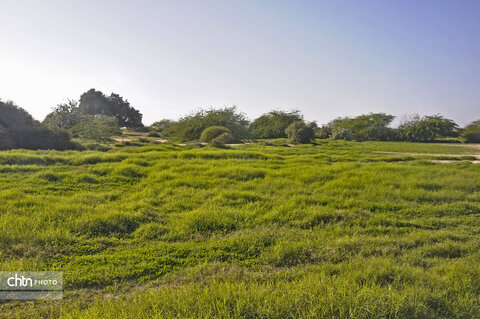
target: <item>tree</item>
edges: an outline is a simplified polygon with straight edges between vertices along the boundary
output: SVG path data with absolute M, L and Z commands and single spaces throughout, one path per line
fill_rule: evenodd
M 411 119 L 401 124 L 398 129 L 399 139 L 407 141 L 417 141 L 422 142 L 431 141 L 436 138 L 447 137 L 453 137 L 458 136 L 458 125 L 453 120 L 447 119 L 440 115 L 425 116 L 423 117 L 416 115 Z
M 120 95 L 114 93 L 110 93 L 112 94 L 107 98 L 110 104 L 111 114 L 106 114 L 108 115 L 115 116 L 117 119 L 120 127 L 143 127 L 142 118 L 142 114 L 137 110 L 132 107 L 128 101 L 123 99 Z
M 284 111 L 274 110 L 270 112 L 265 114 L 264 114 L 252 122 L 249 127 L 249 132 L 253 138 L 282 138 L 286 137 L 285 131 L 288 126 L 294 122 L 303 120 L 303 115 L 297 110 L 293 110 L 288 112 Z
M 248 125 L 249 123 L 244 114 L 237 111 L 237 108 L 235 106 L 216 109 L 211 109 L 207 110 L 201 109 L 174 122 L 167 130 L 169 136 L 170 136 L 175 140 L 185 142 L 199 139 L 202 132 L 207 128 L 213 126 L 223 126 L 230 130 L 232 138 L 236 141 L 240 141 L 244 139 L 248 138 Z
M 468 125 L 463 129 L 462 134 L 465 139 L 466 143 L 479 143 L 480 141 L 480 120 L 478 120 L 473 122 Z
M 83 115 L 99 115 L 114 116 L 117 120 L 120 127 L 143 127 L 142 118 L 142 114 L 131 106 L 128 100 L 124 100 L 120 95 L 113 93 L 108 97 L 101 92 L 91 88 L 90 90 L 82 94 L 79 101 L 78 111 Z
M 292 123 L 285 129 L 285 134 L 287 135 L 289 143 L 297 144 L 301 144 L 310 143 L 315 137 L 315 132 L 314 128 L 316 125 L 314 122 L 307 125 L 304 121 L 297 121 Z
M 74 100 L 68 100 L 68 103 L 59 104 L 54 108 L 52 112 L 47 115 L 43 122 L 44 125 L 51 129 L 64 129 L 68 130 L 80 122 L 81 118 L 81 115 L 78 109 L 78 102 Z

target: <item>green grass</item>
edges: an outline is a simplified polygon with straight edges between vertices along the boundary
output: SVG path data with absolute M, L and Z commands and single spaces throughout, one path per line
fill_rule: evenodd
M 259 318 L 479 318 L 480 307 L 480 166 L 470 163 L 472 150 L 458 145 L 410 143 L 321 141 L 316 145 L 286 146 L 283 140 L 276 140 L 277 146 L 244 145 L 227 149 L 195 148 L 167 145 L 115 148 L 108 151 L 0 151 L 0 270 L 56 270 L 64 272 L 65 298 L 61 301 L 7 302 L 0 304 L 0 315 L 15 318 L 117 318 L 176 317 L 225 318 L 234 317 Z M 437 157 L 378 153 L 378 151 L 416 153 L 458 154 L 447 164 L 430 162 Z

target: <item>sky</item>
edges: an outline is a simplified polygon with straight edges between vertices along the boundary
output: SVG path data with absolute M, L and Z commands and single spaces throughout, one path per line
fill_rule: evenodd
M 439 113 L 463 125 L 480 118 L 480 0 L 332 0 L 328 1 L 286 0 L 151 0 L 122 1 L 118 0 L 0 0 L 0 99 L 13 101 L 41 121 L 58 103 L 77 98 L 85 91 L 94 88 L 108 94 L 115 92 L 128 99 L 132 106 L 140 110 L 146 125 L 163 118 L 176 119 L 199 108 L 220 107 L 235 105 L 251 119 L 274 109 L 300 109 L 308 120 L 322 124 L 341 116 L 352 116 L 373 112 L 386 112 L 397 116 L 416 113 L 422 115 Z

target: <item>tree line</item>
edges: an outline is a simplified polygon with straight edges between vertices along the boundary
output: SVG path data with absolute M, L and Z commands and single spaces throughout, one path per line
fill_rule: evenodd
M 339 139 L 359 141 L 392 141 L 431 142 L 439 139 L 454 138 L 461 138 L 466 142 L 480 142 L 480 120 L 473 122 L 462 129 L 452 120 L 439 115 L 420 116 L 416 115 L 402 121 L 395 127 L 391 126 L 395 116 L 383 113 L 373 113 L 352 117 L 344 117 L 335 119 L 319 127 L 314 121 L 306 121 L 299 110 L 272 110 L 251 121 L 235 107 L 228 107 L 213 109 L 199 109 L 176 120 L 163 119 L 145 128 L 142 122 L 142 114 L 125 99 L 115 92 L 108 95 L 92 88 L 81 95 L 78 101 L 72 100 L 56 106 L 46 117 L 43 122 L 37 121 L 23 109 L 12 102 L 0 102 L 0 149 L 24 148 L 31 149 L 82 149 L 81 144 L 70 141 L 72 137 L 85 140 L 108 141 L 112 135 L 120 134 L 120 128 L 149 132 L 149 136 L 157 136 L 178 142 L 203 141 L 218 145 L 249 140 L 287 138 L 290 143 L 311 143 L 315 138 L 326 139 Z
M 430 142 L 441 139 L 462 137 L 467 142 L 480 142 L 480 120 L 469 124 L 466 128 L 461 128 L 452 120 L 439 115 L 430 115 L 422 117 L 415 115 L 403 121 L 395 128 L 391 125 L 396 116 L 383 113 L 372 113 L 355 117 L 344 117 L 335 119 L 324 125 L 319 126 L 314 122 L 307 122 L 301 112 L 297 110 L 286 111 L 274 110 L 264 114 L 251 122 L 248 121 L 244 113 L 239 112 L 235 107 L 227 107 L 222 109 L 199 110 L 176 121 L 166 120 L 156 122 L 150 127 L 161 136 L 184 142 L 198 140 L 205 129 L 214 126 L 228 128 L 232 141 L 240 141 L 250 139 L 263 139 L 286 138 L 293 143 L 309 143 L 316 138 L 325 139 L 338 139 L 360 141 L 391 141 Z

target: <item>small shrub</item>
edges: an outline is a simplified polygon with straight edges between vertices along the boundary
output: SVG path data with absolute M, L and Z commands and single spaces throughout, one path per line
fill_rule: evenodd
M 217 137 L 218 137 L 226 133 L 230 134 L 230 130 L 224 127 L 220 126 L 212 126 L 207 128 L 202 132 L 200 137 L 200 141 L 205 142 L 210 142 Z
M 205 147 L 205 145 L 201 143 L 194 141 L 196 142 L 191 142 L 186 144 L 186 149 L 190 149 L 199 148 Z
M 230 143 L 231 143 L 233 139 L 230 133 L 224 133 L 211 140 L 209 144 L 214 147 L 221 148 L 228 148 L 224 145 Z
M 227 144 L 232 142 L 233 140 L 233 138 L 230 133 L 226 132 L 218 136 L 211 140 L 211 143 L 214 144 Z

